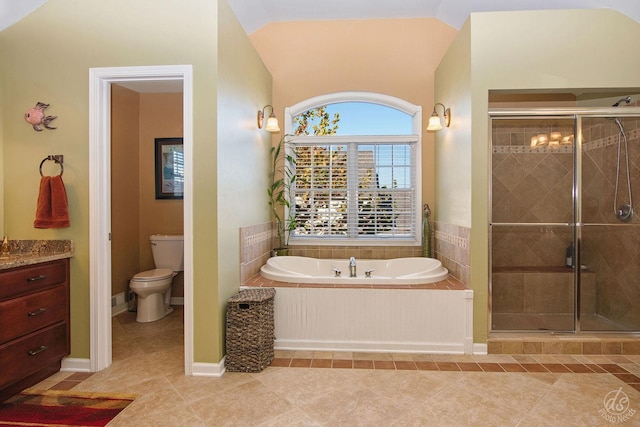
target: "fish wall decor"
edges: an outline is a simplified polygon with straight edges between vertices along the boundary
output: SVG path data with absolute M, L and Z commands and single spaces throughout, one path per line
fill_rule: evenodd
M 45 110 L 51 105 L 41 102 L 37 102 L 36 107 L 31 108 L 25 113 L 24 117 L 27 122 L 33 126 L 33 129 L 39 132 L 43 130 L 40 126 L 44 126 L 44 128 L 49 129 L 56 129 L 56 127 L 50 126 L 51 121 L 57 118 L 57 116 L 45 116 Z

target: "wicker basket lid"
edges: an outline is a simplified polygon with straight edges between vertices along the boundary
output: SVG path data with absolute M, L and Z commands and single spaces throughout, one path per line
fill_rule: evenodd
M 275 296 L 275 288 L 256 288 L 254 289 L 243 289 L 237 294 L 233 296 L 229 299 L 229 302 L 261 302 L 269 299 Z

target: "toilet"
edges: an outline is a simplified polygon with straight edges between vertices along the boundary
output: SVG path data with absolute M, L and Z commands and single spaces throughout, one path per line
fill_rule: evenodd
M 182 235 L 170 235 L 156 234 L 149 237 L 156 269 L 140 272 L 131 279 L 129 284 L 130 288 L 137 296 L 137 309 L 136 322 L 152 322 L 160 319 L 174 310 L 170 305 L 173 278 L 184 269 L 184 247 Z

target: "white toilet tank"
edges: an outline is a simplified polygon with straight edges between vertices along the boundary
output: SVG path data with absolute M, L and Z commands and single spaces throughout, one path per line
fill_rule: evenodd
M 182 235 L 172 235 L 154 234 L 149 237 L 151 243 L 152 253 L 156 269 L 169 269 L 175 272 L 184 270 L 184 240 Z

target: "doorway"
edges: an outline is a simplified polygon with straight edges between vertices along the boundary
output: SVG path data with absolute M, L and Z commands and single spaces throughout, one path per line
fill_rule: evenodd
M 193 207 L 192 181 L 193 124 L 192 111 L 193 89 L 192 67 L 187 64 L 182 66 L 164 66 L 97 68 L 90 69 L 90 122 L 89 126 L 90 138 L 90 266 L 90 371 L 95 372 L 104 369 L 112 363 L 111 299 L 111 169 L 110 165 L 111 157 L 110 149 L 111 135 L 111 85 L 132 83 L 143 84 L 174 84 L 181 81 L 183 89 L 184 210 L 183 230 L 184 238 L 184 334 L 185 375 L 193 374 L 193 274 Z

